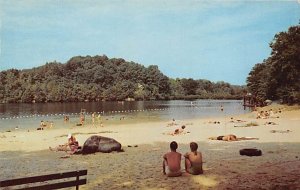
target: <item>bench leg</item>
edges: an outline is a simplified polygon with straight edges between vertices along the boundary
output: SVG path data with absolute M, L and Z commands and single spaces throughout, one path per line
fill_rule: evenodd
M 79 176 L 77 174 L 76 179 L 77 183 L 79 182 Z M 79 185 L 78 184 L 76 186 L 76 190 L 79 190 Z

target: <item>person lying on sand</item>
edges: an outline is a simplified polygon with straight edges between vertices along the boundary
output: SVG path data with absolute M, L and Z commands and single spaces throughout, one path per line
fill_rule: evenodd
M 198 151 L 197 152 L 198 146 L 198 144 L 194 142 L 191 142 L 190 144 L 190 148 L 191 152 L 188 152 L 184 155 L 185 159 L 185 169 L 187 173 L 194 175 L 198 175 L 203 173 L 202 164 L 202 153 Z
M 220 121 L 208 121 L 208 123 L 216 124 L 220 124 Z
M 288 133 L 293 131 L 290 130 L 272 130 L 269 132 L 274 133 Z
M 164 133 L 162 134 L 170 135 L 175 136 L 173 135 L 185 134 L 190 132 L 185 132 L 184 129 L 186 128 L 184 124 L 181 128 L 178 128 L 173 131 L 175 132 Z
M 54 151 L 65 151 L 66 152 L 71 151 L 71 150 L 68 144 L 66 143 L 62 145 L 59 145 L 56 147 L 55 148 L 49 147 L 49 150 Z
M 230 122 L 233 123 L 237 123 L 246 122 L 246 121 L 238 119 L 234 119 L 232 116 Z
M 181 154 L 177 152 L 176 153 L 176 148 L 177 150 L 178 146 L 177 142 L 173 141 L 170 144 L 170 149 L 171 151 L 167 153 L 163 156 L 163 174 L 168 176 L 169 177 L 177 177 L 182 175 L 181 168 Z
M 234 127 L 249 127 L 258 126 L 260 125 L 256 122 L 251 122 L 241 125 L 234 125 Z
M 236 138 L 238 137 L 232 134 L 229 134 L 229 135 L 214 137 L 209 137 L 210 140 L 215 140 L 228 141 L 232 141 L 247 140 L 257 140 L 260 138 L 245 137 Z
M 270 122 L 265 122 L 264 126 L 265 125 L 279 125 L 274 122 L 272 122 L 268 121 Z

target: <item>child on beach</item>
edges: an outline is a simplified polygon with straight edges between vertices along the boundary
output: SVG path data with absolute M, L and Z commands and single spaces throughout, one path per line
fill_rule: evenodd
M 191 152 L 189 152 L 184 155 L 185 159 L 185 168 L 186 172 L 194 175 L 198 175 L 203 173 L 202 164 L 202 153 L 198 151 L 197 152 L 198 146 L 198 144 L 194 142 L 191 142 L 190 144 L 190 148 Z
M 181 154 L 177 152 L 176 153 L 176 148 L 177 150 L 178 146 L 177 142 L 173 141 L 170 143 L 170 147 L 171 151 L 167 153 L 163 156 L 163 173 L 169 177 L 177 177 L 182 175 L 181 168 Z

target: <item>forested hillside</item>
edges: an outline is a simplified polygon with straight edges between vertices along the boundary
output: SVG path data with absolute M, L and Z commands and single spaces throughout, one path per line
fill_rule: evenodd
M 193 99 L 202 98 L 225 99 L 237 99 L 242 97 L 244 92 L 244 87 L 238 86 L 233 86 L 224 82 L 213 83 L 207 80 L 181 79 L 170 79 L 159 71 L 158 66 L 152 65 L 148 67 L 132 62 L 128 62 L 123 59 L 109 58 L 103 54 L 103 56 L 85 57 L 79 56 L 71 58 L 68 62 L 64 64 L 56 62 L 47 63 L 40 67 L 24 70 L 11 69 L 0 73 L 0 102 L 5 103 L 28 102 L 66 102 L 89 101 L 101 101 L 110 100 L 108 101 L 123 100 L 129 98 L 137 100 L 178 99 Z
M 273 100 L 280 100 L 284 103 L 300 103 L 300 25 L 289 27 L 288 32 L 281 32 L 275 35 L 274 40 L 270 44 L 272 51 L 270 56 L 261 63 L 259 63 L 254 66 L 247 79 L 247 85 L 252 93 L 256 95 L 259 99 L 264 100 L 268 99 Z

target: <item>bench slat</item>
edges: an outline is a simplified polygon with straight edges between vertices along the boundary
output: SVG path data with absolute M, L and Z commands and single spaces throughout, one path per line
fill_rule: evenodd
M 80 171 L 76 171 L 61 173 L 45 175 L 30 177 L 20 178 L 8 180 L 0 181 L 0 187 L 5 187 L 19 185 L 31 183 L 40 182 L 51 180 L 67 178 L 87 175 L 87 170 L 78 170 Z
M 71 181 L 56 183 L 52 184 L 40 185 L 42 186 L 28 187 L 16 189 L 19 190 L 48 190 L 59 189 L 69 187 L 73 187 L 78 185 L 82 185 L 86 184 L 87 180 L 85 179 L 81 179 L 78 181 Z

